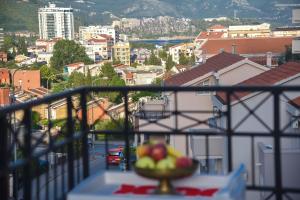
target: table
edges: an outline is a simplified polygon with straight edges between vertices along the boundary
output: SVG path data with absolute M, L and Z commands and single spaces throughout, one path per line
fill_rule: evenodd
M 242 164 L 241 167 L 226 176 L 216 175 L 201 175 L 197 174 L 193 176 L 172 182 L 175 188 L 196 188 L 203 191 L 215 188 L 219 189 L 211 196 L 206 196 L 162 195 L 136 194 L 131 192 L 116 194 L 118 191 L 122 191 L 122 187 L 133 187 L 135 188 L 153 186 L 157 185 L 157 181 L 144 178 L 137 175 L 133 172 L 116 172 L 110 171 L 100 172 L 86 179 L 73 189 L 67 196 L 67 200 L 131 200 L 142 199 L 149 200 L 166 199 L 179 200 L 186 199 L 209 200 L 241 200 L 245 199 L 245 181 L 243 177 L 244 167 Z

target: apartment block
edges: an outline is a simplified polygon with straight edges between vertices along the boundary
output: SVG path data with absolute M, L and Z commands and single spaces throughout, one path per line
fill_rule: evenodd
M 118 42 L 120 43 L 116 43 L 113 47 L 113 59 L 118 60 L 123 64 L 128 65 L 130 65 L 130 46 L 129 42 Z
M 181 54 L 182 54 L 186 57 L 191 57 L 193 55 L 194 51 L 194 44 L 192 43 L 182 43 L 184 44 L 179 44 L 171 47 L 169 48 L 169 52 L 172 57 L 173 61 L 178 64 L 179 64 L 179 59 Z
M 39 26 L 39 33 L 40 39 L 43 39 L 48 40 L 54 38 L 60 38 L 67 39 L 71 40 L 74 39 L 74 24 L 73 9 L 71 8 L 64 8 L 58 7 L 54 4 L 49 3 L 49 6 L 45 6 L 44 8 L 39 8 L 38 12 Z
M 99 26 L 80 26 L 79 29 L 79 40 L 82 41 L 86 41 L 91 39 L 97 36 L 98 35 L 105 34 L 103 35 L 108 35 L 112 37 L 114 42 L 115 43 L 119 42 L 119 32 L 112 26 L 103 26 L 97 25 Z
M 266 23 L 263 23 L 259 25 L 243 25 L 233 26 L 229 26 L 228 31 L 228 37 L 233 38 L 246 37 L 244 38 L 251 37 L 269 37 L 271 33 L 270 24 Z
M 99 62 L 103 60 L 111 60 L 112 58 L 112 51 L 113 43 L 114 39 L 109 35 L 104 34 L 100 34 L 93 37 L 85 42 L 83 42 L 83 47 L 84 45 L 87 54 L 90 58 L 96 62 Z

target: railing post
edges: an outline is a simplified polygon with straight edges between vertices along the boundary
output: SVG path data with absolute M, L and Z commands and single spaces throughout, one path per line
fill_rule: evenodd
M 126 148 L 125 149 L 126 165 L 126 169 L 129 170 L 130 170 L 130 152 L 129 135 L 129 121 L 128 114 L 129 116 L 128 101 L 128 91 L 125 91 L 124 93 L 124 97 L 125 115 L 125 144 Z
M 0 132 L 0 196 L 2 200 L 2 198 L 5 200 L 9 199 L 9 180 L 8 182 L 9 176 L 8 164 L 9 162 L 9 156 L 7 152 L 8 142 L 8 131 L 6 115 L 4 114 L 3 113 L 0 117 L 0 127 L 1 125 Z
M 30 200 L 32 195 L 31 187 L 32 171 L 32 162 L 31 139 L 31 135 L 32 131 L 31 126 L 32 121 L 31 116 L 32 113 L 31 108 L 27 108 L 24 112 L 24 123 L 25 127 L 24 142 L 24 157 L 27 161 L 23 169 L 23 183 L 24 185 L 23 190 L 24 200 Z
M 87 136 L 88 132 L 87 117 L 87 105 L 86 94 L 86 90 L 82 90 L 84 91 L 81 94 L 81 102 L 80 100 L 81 106 L 82 115 L 81 124 L 82 144 L 82 152 L 83 170 L 83 178 L 85 178 L 89 176 L 89 158 L 88 142 Z
M 280 130 L 280 109 L 279 92 L 275 92 L 273 93 L 274 97 L 274 128 L 273 132 L 274 136 L 274 150 L 275 178 L 275 190 L 276 198 L 277 200 L 281 200 L 282 198 L 282 186 L 281 159 Z
M 226 94 L 226 98 L 227 110 L 226 114 L 227 118 L 227 142 L 228 166 L 228 172 L 231 172 L 232 170 L 232 131 L 233 133 L 232 128 L 231 109 L 231 91 L 227 91 Z
M 72 108 L 73 110 L 72 103 L 72 97 L 67 97 L 67 137 L 68 141 L 67 150 L 68 170 L 68 191 L 70 191 L 74 186 L 74 162 L 73 164 L 74 158 L 74 151 L 73 144 L 74 146 L 73 140 L 74 130 L 73 125 L 74 127 L 73 121 Z

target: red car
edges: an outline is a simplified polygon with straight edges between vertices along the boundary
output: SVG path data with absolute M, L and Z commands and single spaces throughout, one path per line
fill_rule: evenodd
M 110 149 L 107 156 L 107 160 L 108 164 L 114 164 L 118 165 L 120 163 L 121 159 L 120 160 L 120 155 L 123 150 L 123 148 L 121 147 L 118 148 Z

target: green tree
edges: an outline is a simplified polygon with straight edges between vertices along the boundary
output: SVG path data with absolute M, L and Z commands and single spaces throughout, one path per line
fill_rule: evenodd
M 189 65 L 194 65 L 195 63 L 195 55 L 193 52 L 191 56 L 189 59 Z
M 121 64 L 121 61 L 117 58 L 113 57 L 113 61 L 112 64 L 115 65 Z
M 86 81 L 85 85 L 91 86 L 92 84 L 92 78 L 90 70 L 88 69 L 86 78 L 85 79 L 85 83 Z
M 167 52 L 164 50 L 160 50 L 159 52 L 159 56 L 162 60 L 166 61 L 168 56 Z
M 156 56 L 152 50 L 150 57 L 149 58 L 148 64 L 151 65 L 161 65 L 161 59 L 157 57 Z
M 32 111 L 31 117 L 32 119 L 32 127 L 33 129 L 37 129 L 39 127 L 39 123 L 41 119 L 41 117 L 39 113 L 35 111 Z
M 1 50 L 2 50 L 8 53 L 10 49 L 14 47 L 15 46 L 14 42 L 13 37 L 9 36 L 5 36 L 4 38 L 3 45 L 1 48 Z
M 64 66 L 71 63 L 79 62 L 83 62 L 86 64 L 90 64 L 94 62 L 89 58 L 85 52 L 85 48 L 79 44 L 75 43 L 75 41 L 71 40 L 59 40 L 54 46 L 53 51 L 53 55 L 50 61 L 51 66 L 59 71 L 62 71 Z
M 299 61 L 300 59 L 300 55 L 298 54 L 293 54 L 292 51 L 292 47 L 290 44 L 288 47 L 288 45 L 284 48 L 286 48 L 285 55 L 285 60 L 286 62 L 293 61 Z
M 123 97 L 121 93 L 117 92 L 109 92 L 107 96 L 109 97 L 110 101 L 114 102 L 114 103 L 118 104 L 122 102 L 122 97 Z M 124 86 L 126 85 L 124 80 L 120 78 L 116 75 L 115 76 L 114 75 L 109 83 L 109 86 Z
M 174 65 L 175 67 L 175 63 L 172 59 L 172 56 L 170 55 L 168 55 L 166 62 L 166 70 L 169 71 Z
M 27 56 L 28 55 L 28 51 L 27 50 L 28 46 L 24 37 L 20 37 L 17 39 L 17 43 L 16 43 L 18 54 L 23 54 Z
M 146 56 L 144 63 L 146 65 L 150 64 L 149 63 L 148 58 Z
M 83 73 L 78 72 L 74 71 L 68 78 L 68 87 L 70 88 L 74 88 L 86 85 L 86 78 Z
M 189 58 L 188 58 L 182 53 L 180 53 L 179 58 L 179 64 L 182 65 L 188 65 L 189 63 Z
M 112 67 L 111 63 L 105 63 L 101 68 L 102 76 L 104 77 L 108 77 L 106 78 L 110 79 L 117 74 L 115 73 L 117 72 L 115 72 L 113 67 Z

